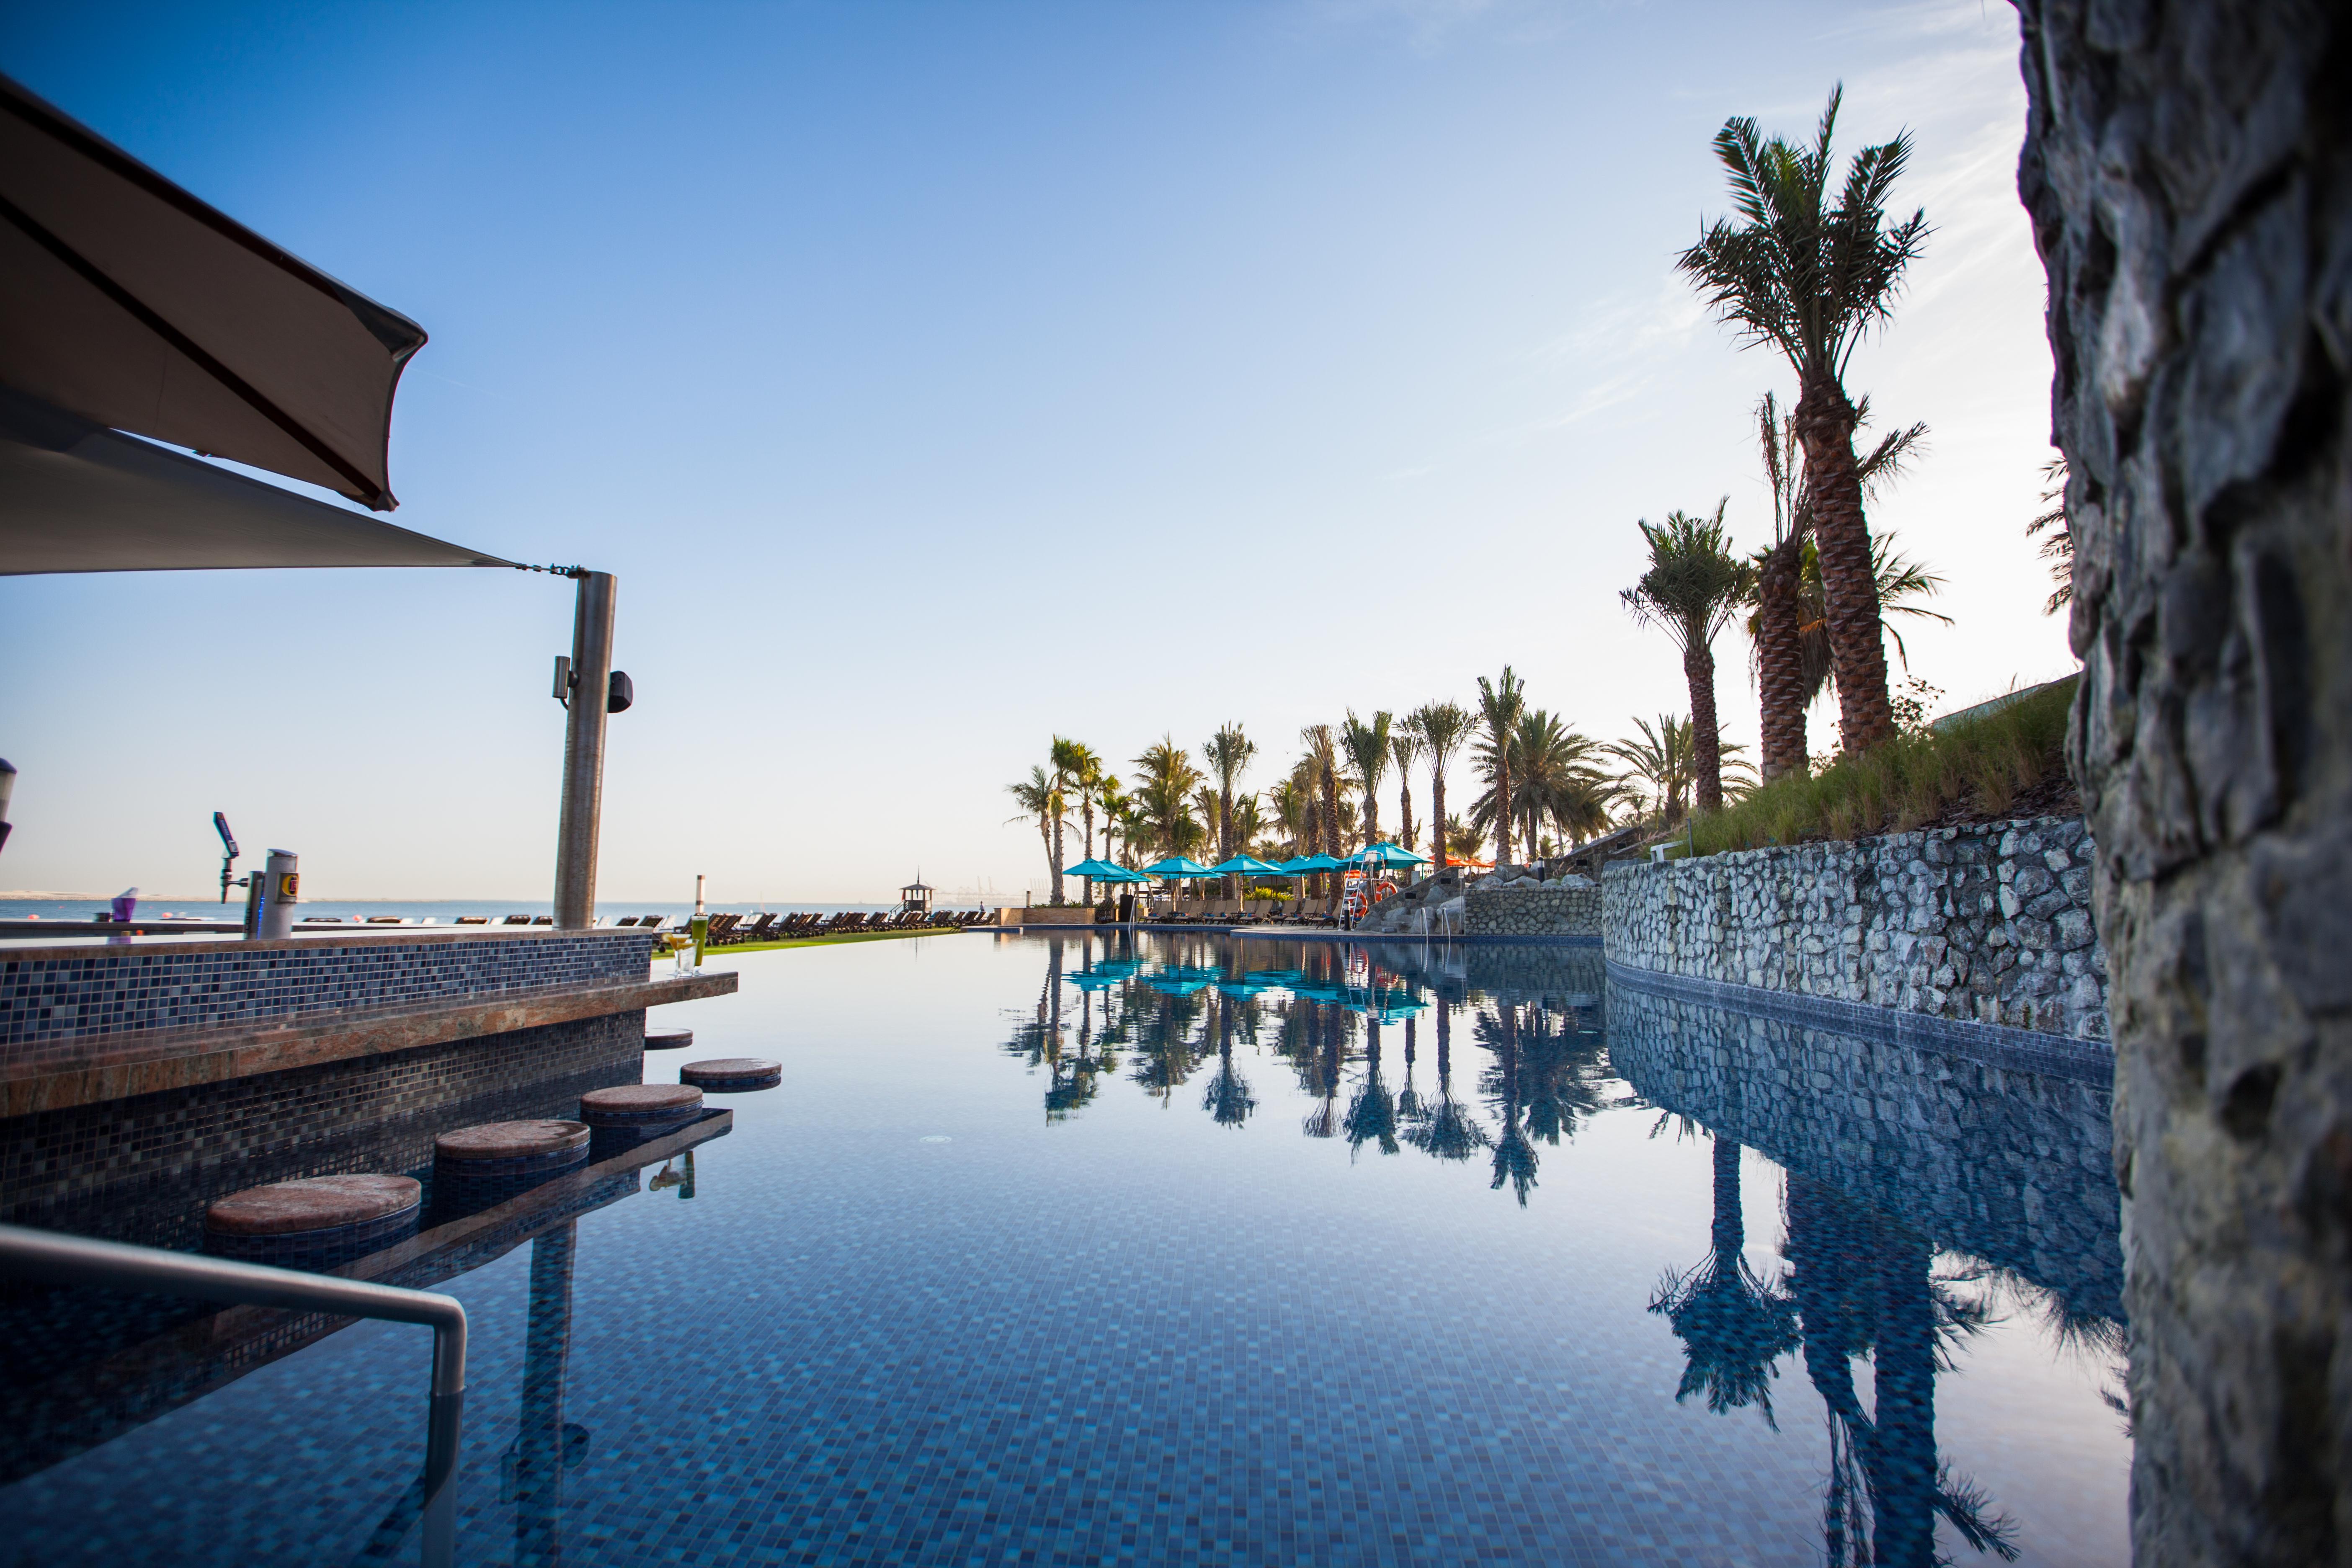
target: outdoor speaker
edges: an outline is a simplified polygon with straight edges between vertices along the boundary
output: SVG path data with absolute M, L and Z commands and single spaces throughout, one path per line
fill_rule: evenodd
M 610 673 L 608 687 L 607 710 L 609 715 L 625 711 L 632 706 L 634 699 L 633 682 L 625 671 L 614 670 Z

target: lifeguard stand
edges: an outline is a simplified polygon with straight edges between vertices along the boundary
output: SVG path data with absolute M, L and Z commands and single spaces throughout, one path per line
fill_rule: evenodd
M 917 881 L 901 888 L 902 912 L 929 913 L 934 889 L 919 881 L 919 873 Z

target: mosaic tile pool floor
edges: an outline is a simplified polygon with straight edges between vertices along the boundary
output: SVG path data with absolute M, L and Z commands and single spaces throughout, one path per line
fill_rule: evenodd
M 2128 1448 L 2116 1412 L 2115 1203 L 2101 1092 L 1916 1055 L 1839 1053 L 1832 1036 L 1611 998 L 1595 955 L 1563 950 L 1405 951 L 1147 934 L 1124 950 L 1074 939 L 971 935 L 741 956 L 739 995 L 663 1009 L 655 1024 L 696 1030 L 694 1055 L 781 1058 L 781 1089 L 721 1096 L 735 1127 L 626 1194 L 448 1282 L 475 1321 L 458 1551 L 465 1563 L 1288 1564 L 1968 1563 L 2121 1563 Z M 352 1326 L 0 1489 L 0 1563 L 415 1563 L 419 1542 L 400 1504 L 421 1460 L 427 1336 L 395 1325 Z M 1853 1064 L 1833 1119 L 1802 1083 L 1825 1057 Z

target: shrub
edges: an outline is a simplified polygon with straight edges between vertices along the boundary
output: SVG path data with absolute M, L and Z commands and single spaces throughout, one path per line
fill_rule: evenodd
M 1697 854 L 1913 830 L 1957 803 L 1965 803 L 1979 816 L 1995 819 L 2009 811 L 2018 794 L 2063 772 L 2063 742 L 2076 679 L 2068 678 L 1984 715 L 1948 728 L 1908 731 L 1859 755 L 1841 755 L 1809 774 L 1779 778 L 1724 809 L 1694 817 L 1687 836 Z

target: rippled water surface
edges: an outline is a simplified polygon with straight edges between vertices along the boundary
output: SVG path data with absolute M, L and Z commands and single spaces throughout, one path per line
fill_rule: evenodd
M 2105 1090 L 1610 988 L 1589 949 L 1370 947 L 1217 937 L 1055 938 L 971 934 L 741 956 L 740 994 L 665 1009 L 653 1021 L 698 1032 L 691 1057 L 766 1055 L 785 1064 L 781 1089 L 727 1096 L 733 1130 L 435 1261 L 475 1317 L 459 1556 L 478 1563 L 2118 1563 L 2126 1556 L 2116 1224 Z M 202 1311 L 127 1326 L 17 1300 L 13 1334 L 42 1336 L 34 1369 L 16 1368 L 0 1559 L 31 1563 L 415 1562 L 419 1541 L 402 1503 L 422 1458 L 427 1335 L 388 1324 L 297 1334 Z

